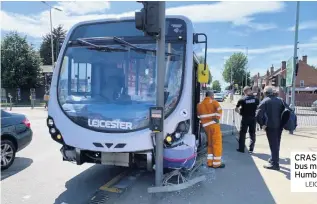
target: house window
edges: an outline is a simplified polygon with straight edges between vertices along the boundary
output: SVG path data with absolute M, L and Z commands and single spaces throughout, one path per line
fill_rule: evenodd
M 300 87 L 304 87 L 304 80 L 300 80 Z

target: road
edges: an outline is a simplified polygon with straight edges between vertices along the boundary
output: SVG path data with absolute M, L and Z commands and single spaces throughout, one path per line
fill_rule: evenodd
M 2 203 L 7 204 L 18 204 L 22 203 L 29 204 L 87 204 L 95 196 L 98 189 L 121 172 L 122 168 L 109 167 L 98 165 L 84 164 L 80 166 L 63 161 L 59 150 L 61 146 L 51 139 L 46 124 L 47 111 L 42 109 L 16 108 L 12 111 L 26 114 L 30 120 L 34 134 L 32 143 L 26 148 L 17 154 L 16 160 L 11 168 L 1 173 Z M 224 153 L 224 160 L 229 163 L 226 169 L 216 172 L 203 167 L 198 172 L 207 175 L 207 181 L 181 193 L 172 193 L 156 198 L 146 193 L 146 188 L 153 185 L 154 175 L 146 173 L 131 187 L 119 196 L 113 193 L 107 194 L 108 203 L 127 203 L 131 204 L 144 203 L 203 203 L 203 200 L 218 200 L 218 203 L 249 203 L 257 199 L 262 203 L 284 203 L 287 199 L 284 194 L 295 200 L 306 204 L 314 202 L 317 198 L 306 194 L 294 195 L 289 193 L 289 179 L 285 179 L 285 175 L 278 172 L 266 172 L 260 167 L 265 159 L 254 158 L 248 155 L 243 156 L 235 152 L 236 140 L 228 133 L 223 137 Z M 288 157 L 290 149 L 300 142 L 303 149 L 310 147 L 317 140 L 300 134 L 298 138 L 292 137 L 288 142 L 285 138 L 284 144 L 287 148 L 280 157 Z M 256 149 L 268 155 L 268 149 L 266 137 L 259 137 Z M 225 112 L 223 121 L 230 121 L 234 114 Z M 233 104 L 222 103 L 224 109 L 231 109 Z M 281 186 L 275 186 L 274 179 L 280 180 Z M 223 124 L 223 132 L 225 127 L 230 131 L 230 125 Z
M 2 190 L 2 203 L 7 204 L 18 204 L 22 203 L 39 204 L 54 203 L 59 204 L 63 203 L 72 204 L 78 204 L 87 203 L 87 200 L 91 198 L 95 191 L 118 173 L 118 168 L 111 168 L 103 166 L 85 164 L 78 166 L 67 162 L 63 162 L 59 150 L 61 146 L 51 139 L 46 126 L 47 111 L 44 111 L 43 108 L 31 110 L 28 108 L 16 108 L 12 111 L 26 114 L 31 122 L 31 125 L 34 132 L 33 140 L 29 146 L 17 154 L 16 160 L 11 168 L 2 172 L 1 178 Z
M 63 203 L 72 204 L 83 204 L 92 198 L 96 190 L 120 172 L 122 168 L 112 168 L 99 165 L 84 164 L 80 166 L 67 162 L 62 161 L 62 157 L 59 150 L 61 146 L 50 138 L 46 124 L 47 112 L 42 108 L 37 108 L 33 110 L 29 108 L 13 108 L 12 112 L 23 113 L 29 118 L 34 135 L 33 140 L 30 145 L 20 152 L 17 153 L 17 157 L 13 165 L 7 170 L 3 171 L 1 175 L 2 193 L 2 203 L 7 204 L 17 204 L 22 203 L 39 204 L 54 203 L 59 204 Z M 223 107 L 230 107 L 232 104 L 223 103 Z

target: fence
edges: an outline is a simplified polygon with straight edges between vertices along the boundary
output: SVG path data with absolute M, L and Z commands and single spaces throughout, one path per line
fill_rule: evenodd
M 239 132 L 241 124 L 241 116 L 232 108 L 223 108 L 223 112 L 220 123 L 221 123 L 221 129 L 223 134 L 226 135 L 235 134 Z M 297 117 L 298 128 L 317 127 L 317 111 L 312 109 L 311 107 L 296 107 L 295 110 Z M 261 130 L 258 124 L 257 125 L 256 130 L 259 131 Z
M 295 108 L 295 112 L 297 116 L 297 119 L 298 127 L 306 127 L 317 126 L 317 107 L 313 108 L 310 104 L 310 108 L 307 104 L 306 108 L 305 106 L 296 106 Z

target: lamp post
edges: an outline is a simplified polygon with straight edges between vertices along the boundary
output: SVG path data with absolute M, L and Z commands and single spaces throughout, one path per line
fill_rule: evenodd
M 46 5 L 50 8 L 50 22 L 51 38 L 51 44 L 52 60 L 52 67 L 54 70 L 54 50 L 53 45 L 54 47 L 53 42 L 53 35 L 52 20 L 52 9 L 54 9 L 58 11 L 62 11 L 61 9 L 54 7 L 48 4 L 47 2 L 43 1 L 41 2 Z
M 291 101 L 290 107 L 294 109 L 295 111 L 295 97 L 296 79 L 296 70 L 297 58 L 298 40 L 298 35 L 299 19 L 300 7 L 300 3 L 301 2 L 297 1 L 296 16 L 295 33 L 294 51 L 293 63 L 292 84 Z

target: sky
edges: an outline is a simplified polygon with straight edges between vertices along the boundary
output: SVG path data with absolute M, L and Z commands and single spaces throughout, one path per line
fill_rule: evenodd
M 224 67 L 224 61 L 234 53 L 240 51 L 245 53 L 248 49 L 248 68 L 253 76 L 259 72 L 262 76 L 273 65 L 276 70 L 281 67 L 281 61 L 286 61 L 293 56 L 294 50 L 295 32 L 296 2 L 275 2 L 271 1 L 261 2 L 246 2 L 227 1 L 223 2 L 193 1 L 171 1 L 166 3 L 166 14 L 184 15 L 191 19 L 194 24 L 195 32 L 202 32 L 208 35 L 208 56 L 207 60 L 213 76 L 213 80 L 219 80 L 223 88 L 226 84 L 222 76 L 222 71 Z M 1 2 L 1 35 L 2 39 L 9 31 L 15 30 L 22 34 L 27 36 L 28 41 L 38 48 L 42 40 L 42 36 L 50 31 L 49 13 L 48 6 L 39 1 L 27 2 L 28 1 L 21 2 Z M 64 2 L 47 1 L 47 3 L 58 8 L 62 9 L 62 11 L 52 10 L 52 16 L 53 26 L 55 27 L 60 24 L 66 29 L 70 28 L 76 23 L 81 21 L 106 18 L 133 16 L 135 11 L 141 9 L 143 6 L 135 1 L 78 1 Z M 299 45 L 298 53 L 299 59 L 304 55 L 308 55 L 308 64 L 317 65 L 317 2 L 311 2 L 305 1 L 300 3 L 299 33 L 298 38 Z

